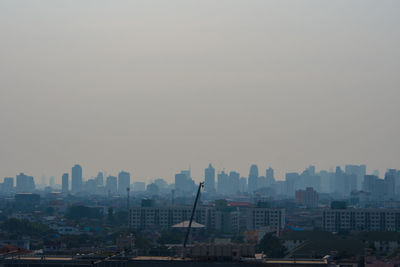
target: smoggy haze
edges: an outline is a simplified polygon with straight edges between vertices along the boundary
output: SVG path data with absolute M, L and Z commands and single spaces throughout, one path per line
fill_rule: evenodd
M 77 163 L 82 164 L 84 177 L 94 176 L 100 169 L 114 174 L 123 169 L 131 172 L 133 180 L 161 177 L 173 181 L 173 174 L 191 165 L 193 177 L 198 181 L 210 161 L 219 169 L 237 170 L 247 177 L 251 163 L 257 163 L 262 173 L 269 165 L 276 169 L 278 180 L 287 171 L 297 171 L 313 163 L 319 169 L 349 163 L 365 163 L 370 169 L 400 168 L 400 1 L 255 1 L 174 0 L 164 1 L 25 1 L 5 0 L 0 3 L 0 177 L 13 176 L 19 172 L 25 172 L 38 178 L 43 174 L 56 176 L 59 182 L 61 174 Z

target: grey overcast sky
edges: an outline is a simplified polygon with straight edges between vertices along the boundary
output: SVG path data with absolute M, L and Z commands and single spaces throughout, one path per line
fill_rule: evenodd
M 258 163 L 261 175 L 269 165 L 276 169 L 277 179 L 282 179 L 285 172 L 301 170 L 313 163 L 318 169 L 327 169 L 347 163 L 367 164 L 369 171 L 400 167 L 400 0 L 337 0 L 333 1 L 315 0 L 299 1 L 171 0 L 113 1 L 91 0 L 45 0 L 37 1 L 1 0 L 0 8 L 0 177 L 12 176 L 22 171 L 38 178 L 43 175 L 59 177 L 76 163 L 82 164 L 85 179 L 102 170 L 115 174 L 121 170 L 131 171 L 133 180 L 146 180 L 162 177 L 171 182 L 175 173 L 190 166 L 196 182 L 201 179 L 205 167 L 212 161 L 217 169 L 235 170 L 247 177 L 251 163 Z

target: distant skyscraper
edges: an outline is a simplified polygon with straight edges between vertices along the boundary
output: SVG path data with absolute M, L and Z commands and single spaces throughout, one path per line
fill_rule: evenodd
M 106 188 L 107 192 L 109 192 L 113 194 L 117 192 L 117 177 L 113 176 L 108 176 L 106 180 Z
M 247 192 L 247 181 L 246 177 L 241 177 L 239 180 L 239 189 L 241 193 Z
M 127 193 L 127 188 L 130 188 L 130 173 L 123 171 L 121 171 L 118 176 L 118 190 L 119 194 L 124 195 L 128 194 Z
M 82 180 L 83 182 L 82 175 L 82 167 L 79 165 L 77 164 L 72 167 L 71 187 L 71 191 L 75 193 L 78 192 L 82 191 Z
M 196 188 L 196 186 L 193 180 L 191 179 L 190 174 L 190 170 L 182 170 L 181 172 L 175 175 L 175 188 L 177 191 L 184 192 L 193 192 Z
M 231 171 L 229 175 L 229 194 L 238 194 L 236 193 L 240 192 L 240 174 L 237 172 Z
M 357 189 L 360 190 L 362 189 L 363 185 L 364 177 L 366 174 L 366 165 L 346 165 L 345 168 L 345 173 L 348 174 L 352 175 L 352 174 L 356 175 L 357 179 Z
M 65 193 L 69 191 L 69 175 L 68 173 L 64 173 L 62 176 L 62 192 Z
M 274 171 L 271 167 L 266 170 L 266 178 L 267 186 L 269 187 L 274 186 L 275 182 Z
M 205 169 L 205 181 L 204 188 L 206 192 L 215 192 L 215 170 L 210 163 L 208 167 L 208 168 Z
M 49 180 L 49 186 L 52 188 L 56 187 L 55 186 L 55 177 L 53 176 L 51 176 Z
M 35 187 L 34 180 L 33 176 L 28 176 L 23 173 L 20 173 L 16 178 L 16 188 L 17 192 L 30 192 L 34 191 Z
M 227 174 L 223 171 L 219 174 L 218 175 L 218 182 L 217 180 L 218 185 L 217 190 L 218 194 L 220 194 L 224 195 L 229 194 L 229 178 L 228 174 Z
M 99 172 L 96 178 L 96 185 L 100 187 L 102 187 L 104 185 L 103 178 L 103 173 L 101 172 Z
M 248 180 L 248 191 L 249 193 L 253 193 L 258 187 L 258 169 L 257 165 L 253 164 L 252 166 L 251 164 Z
M 2 188 L 4 192 L 12 192 L 14 188 L 14 178 L 12 177 L 5 177 L 3 182 L 3 186 Z

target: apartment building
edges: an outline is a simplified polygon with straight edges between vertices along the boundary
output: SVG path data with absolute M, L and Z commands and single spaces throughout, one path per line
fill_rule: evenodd
M 343 230 L 347 230 L 352 231 L 352 230 L 373 231 L 400 231 L 400 209 L 330 209 L 323 211 L 323 225 L 324 229 L 328 231 L 335 232 Z

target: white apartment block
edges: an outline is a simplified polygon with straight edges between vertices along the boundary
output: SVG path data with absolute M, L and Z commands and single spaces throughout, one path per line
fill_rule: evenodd
M 218 210 L 214 207 L 200 207 L 195 210 L 194 221 L 204 225 L 209 229 L 223 230 L 228 229 L 232 232 L 236 232 L 240 229 L 256 230 L 267 226 L 272 227 L 278 230 L 283 229 L 285 222 L 285 209 L 255 208 L 241 208 L 234 211 L 226 212 Z M 190 219 L 192 207 L 186 207 L 173 206 L 169 207 L 134 207 L 130 209 L 129 220 L 129 226 L 134 229 L 157 228 L 167 228 L 171 226 Z
M 400 231 L 400 210 L 392 209 L 330 209 L 323 212 L 323 225 L 324 229 L 328 231 L 335 232 L 342 230 L 350 230 L 373 231 Z

